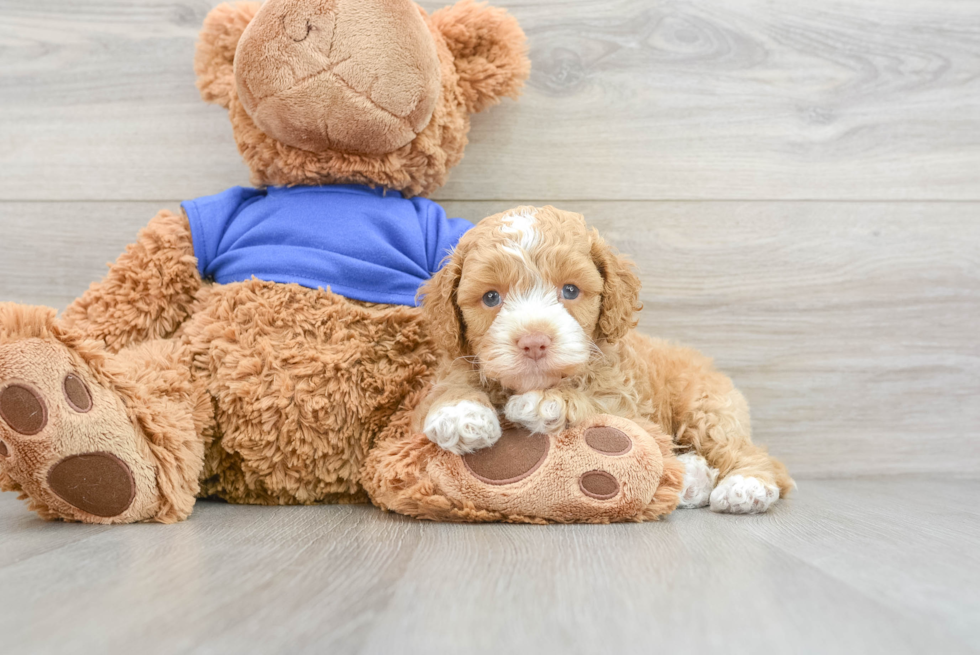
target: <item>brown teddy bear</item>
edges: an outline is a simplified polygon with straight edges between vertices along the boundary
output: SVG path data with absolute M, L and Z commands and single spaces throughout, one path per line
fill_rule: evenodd
M 654 429 L 655 437 L 628 421 L 616 423 L 618 433 L 638 444 L 650 468 L 627 472 L 636 479 L 630 502 L 563 510 L 538 489 L 538 502 L 499 502 L 515 488 L 498 485 L 514 471 L 543 462 L 540 439 L 511 439 L 471 461 L 433 449 L 412 429 L 412 410 L 423 396 L 437 359 L 414 297 L 469 224 L 448 218 L 426 196 L 439 187 L 463 155 L 470 115 L 518 93 L 529 72 L 524 36 L 517 22 L 502 10 L 466 0 L 428 16 L 410 0 L 272 0 L 216 7 L 206 18 L 194 59 L 201 96 L 227 109 L 255 189 L 238 188 L 184 203 L 181 215 L 161 210 L 133 244 L 59 319 L 50 308 L 0 304 L 0 488 L 20 492 L 40 516 L 93 523 L 174 522 L 188 517 L 197 497 L 219 497 L 235 503 L 286 504 L 366 502 L 372 494 L 381 505 L 422 517 L 462 520 L 610 520 L 636 518 L 664 477 L 674 499 L 638 518 L 652 518 L 673 508 L 682 471 L 670 456 L 669 439 Z M 598 425 L 577 426 L 560 437 L 580 448 L 583 432 Z M 424 467 L 419 458 L 438 459 L 441 466 Z

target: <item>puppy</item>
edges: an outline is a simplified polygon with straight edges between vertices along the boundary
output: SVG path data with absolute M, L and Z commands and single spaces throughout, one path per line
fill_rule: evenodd
M 423 432 L 440 447 L 461 454 L 493 445 L 501 434 L 498 407 L 506 420 L 535 432 L 555 433 L 599 413 L 653 421 L 673 436 L 687 470 L 680 507 L 710 506 L 715 512 L 760 513 L 795 486 L 783 465 L 751 442 L 748 404 L 739 390 L 700 353 L 634 332 L 640 284 L 630 262 L 615 253 L 581 215 L 549 207 L 522 207 L 487 218 L 465 234 L 443 268 L 419 291 L 431 334 L 446 356 L 433 388 L 419 410 Z

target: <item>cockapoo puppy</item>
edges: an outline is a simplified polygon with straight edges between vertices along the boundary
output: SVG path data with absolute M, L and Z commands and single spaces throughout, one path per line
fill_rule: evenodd
M 501 434 L 498 407 L 506 420 L 535 432 L 553 433 L 600 413 L 653 421 L 673 435 L 687 469 L 680 507 L 710 506 L 716 512 L 760 513 L 795 486 L 784 466 L 751 441 L 748 404 L 729 378 L 713 368 L 710 360 L 697 352 L 635 332 L 640 283 L 628 260 L 614 252 L 581 215 L 549 207 L 522 207 L 485 219 L 464 235 L 443 269 L 422 288 L 423 306 L 432 334 L 447 356 L 431 392 L 418 411 L 424 433 L 443 449 L 462 454 L 493 445 Z

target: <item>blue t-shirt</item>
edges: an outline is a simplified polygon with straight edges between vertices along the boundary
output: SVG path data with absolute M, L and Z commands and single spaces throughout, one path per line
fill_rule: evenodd
M 182 203 L 190 223 L 195 254 L 202 277 L 224 283 L 245 281 L 252 278 L 283 283 L 295 283 L 312 288 L 327 288 L 342 296 L 363 301 L 415 306 L 417 289 L 439 269 L 442 261 L 472 224 L 462 219 L 448 219 L 439 204 L 423 198 L 404 199 L 399 192 L 354 185 L 272 187 L 264 190 L 240 187 Z

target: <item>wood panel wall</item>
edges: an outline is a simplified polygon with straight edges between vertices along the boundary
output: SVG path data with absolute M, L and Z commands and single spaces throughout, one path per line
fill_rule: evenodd
M 699 346 L 731 373 L 752 404 L 756 435 L 800 477 L 932 472 L 977 475 L 980 463 L 980 5 L 954 0 L 729 1 L 497 0 L 519 17 L 529 36 L 534 70 L 525 95 L 474 118 L 467 156 L 437 196 L 451 213 L 474 220 L 518 204 L 550 204 L 582 212 L 639 265 L 644 284 L 641 330 Z M 158 209 L 248 181 L 223 111 L 199 101 L 191 67 L 195 36 L 212 0 L 86 0 L 5 0 L 0 7 L 0 275 L 0 299 L 63 307 L 94 280 Z

